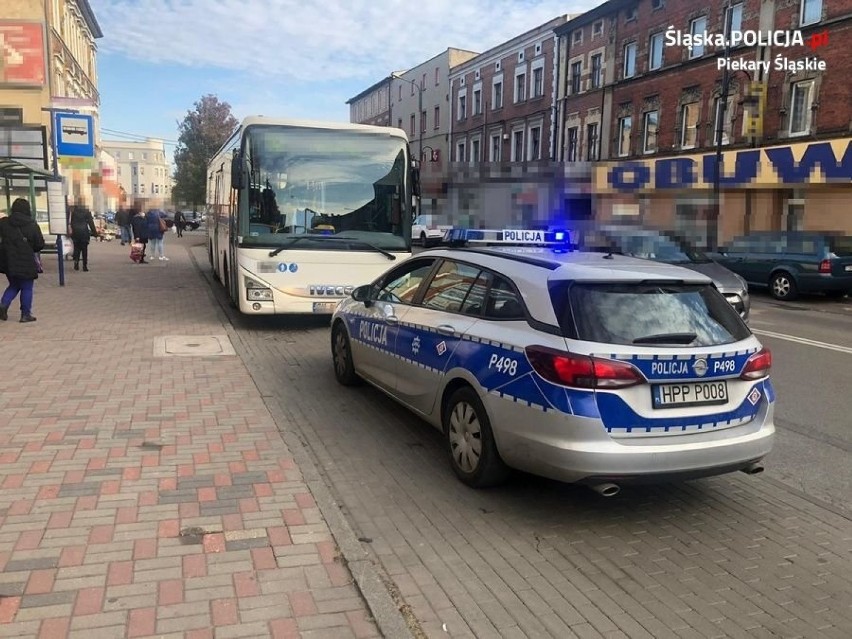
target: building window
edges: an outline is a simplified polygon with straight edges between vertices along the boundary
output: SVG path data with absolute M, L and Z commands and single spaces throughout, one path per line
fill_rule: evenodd
M 410 117 L 410 135 L 414 135 L 415 133 L 415 114 L 411 114 Z
M 567 132 L 567 155 L 566 160 L 570 162 L 574 162 L 577 160 L 578 140 L 578 127 L 570 127 Z
M 410 88 L 410 95 L 414 96 L 415 86 L 414 82 L 409 82 Z
M 479 155 L 480 149 L 480 139 L 473 139 L 471 145 L 471 153 L 470 162 L 473 163 L 481 161 Z
M 632 116 L 628 116 L 619 118 L 618 127 L 617 154 L 621 157 L 628 156 L 630 153 L 630 142 L 632 130 Z
M 425 132 L 426 131 L 427 123 L 427 113 L 425 110 L 421 112 L 421 125 L 420 130 L 421 134 Z
M 649 43 L 649 70 L 655 70 L 661 68 L 663 64 L 663 55 L 664 33 L 658 33 L 651 36 Z
M 731 143 L 733 134 L 733 119 L 735 104 L 735 98 L 729 97 L 725 103 L 725 111 L 723 115 L 720 111 L 723 104 L 721 98 L 716 98 L 714 106 L 713 135 L 714 143 L 718 140 L 718 133 L 720 117 L 722 117 L 721 138 L 721 144 L 726 145 Z
M 624 48 L 624 53 L 623 76 L 625 78 L 633 77 L 636 73 L 636 66 L 637 44 L 634 42 L 627 44 Z
M 540 146 L 541 138 L 541 127 L 532 127 L 530 130 L 530 153 L 529 160 L 537 160 L 541 159 L 541 150 Z
M 571 76 L 571 94 L 577 94 L 581 91 L 582 60 L 571 64 L 570 70 Z
M 144 184 L 140 184 L 139 187 L 140 193 L 143 194 L 145 193 L 145 188 Z
M 492 109 L 497 109 L 502 108 L 503 102 L 502 81 L 498 81 L 493 83 L 492 100 Z
M 523 156 L 523 141 L 524 135 L 522 130 L 513 132 L 512 151 L 512 161 L 521 161 Z
M 532 97 L 540 97 L 544 95 L 543 86 L 543 67 L 540 67 L 533 70 L 533 93 Z
M 440 125 L 440 107 L 435 105 L 434 110 L 434 129 L 439 129 Z
M 652 8 L 652 10 L 658 10 L 663 8 L 664 4 L 663 0 L 652 0 L 651 4 Z
M 482 105 L 481 90 L 477 89 L 473 91 L 473 102 L 474 100 L 472 115 L 478 115 L 482 113 Z
M 502 143 L 502 139 L 501 134 L 493 134 L 491 137 L 491 145 L 490 150 L 489 161 L 494 162 L 499 162 L 501 159 Z
M 599 20 L 592 24 L 592 36 L 594 37 L 602 35 L 603 31 L 603 21 Z
M 627 9 L 625 13 L 625 21 L 627 22 L 634 21 L 638 19 L 638 5 L 634 5 Z
M 587 142 L 587 161 L 597 161 L 599 158 L 599 151 L 598 153 L 599 146 L 598 123 L 589 123 L 587 127 L 586 144 Z
M 808 80 L 795 83 L 791 86 L 790 116 L 789 134 L 792 136 L 809 134 L 812 126 L 812 106 L 814 94 L 814 84 L 813 80 Z
M 434 76 L 435 86 L 439 86 L 440 82 L 439 67 L 436 67 L 434 71 Z
M 401 101 L 402 99 L 402 84 L 400 84 L 398 88 L 398 100 Z
M 572 44 L 577 45 L 582 44 L 583 40 L 583 29 L 579 29 L 572 32 Z
M 147 153 L 143 152 L 142 155 L 142 160 L 145 161 L 147 160 Z
M 458 119 L 463 120 L 467 117 L 466 109 L 466 95 L 462 95 L 458 97 Z
M 643 142 L 643 153 L 652 153 L 657 151 L 657 139 L 659 119 L 659 114 L 657 110 L 644 113 Z
M 526 73 L 521 73 L 516 76 L 515 83 L 515 103 L 523 102 L 526 98 L 526 94 L 525 90 L 526 86 Z
M 681 108 L 681 148 L 694 148 L 697 144 L 698 120 L 699 110 L 698 103 L 684 104 Z
M 402 129 L 403 127 L 402 118 L 398 118 L 398 121 L 397 128 Z
M 730 32 L 740 32 L 742 29 L 743 3 L 737 3 L 728 8 L 726 12 L 726 21 L 725 25 L 727 26 L 728 19 L 730 19 Z M 729 14 L 730 18 L 727 18 Z
M 465 158 L 465 142 L 458 142 L 456 150 L 456 162 L 464 162 Z
M 130 160 L 134 160 L 134 154 L 133 152 L 129 152 L 128 155 L 128 159 Z
M 591 56 L 591 88 L 600 88 L 603 82 L 602 73 L 602 54 L 596 54 Z
M 427 74 L 424 72 L 422 75 L 421 81 L 420 85 L 419 90 L 423 90 L 425 88 L 426 84 Z
M 707 29 L 707 20 L 706 16 L 701 16 L 690 21 L 690 34 L 694 37 L 704 35 Z M 690 48 L 689 58 L 692 59 L 704 55 L 705 51 L 705 47 L 703 43 L 699 42 Z
M 802 0 L 801 5 L 800 22 L 800 26 L 803 26 L 819 22 L 822 18 L 822 0 Z

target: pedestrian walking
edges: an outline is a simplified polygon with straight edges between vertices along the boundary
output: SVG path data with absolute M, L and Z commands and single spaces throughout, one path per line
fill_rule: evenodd
M 69 224 L 74 248 L 73 254 L 74 266 L 74 271 L 79 270 L 81 256 L 83 263 L 83 271 L 88 273 L 88 249 L 91 237 L 98 237 L 98 232 L 91 211 L 81 202 L 72 207 Z
M 179 210 L 176 210 L 174 217 L 174 223 L 176 228 L 176 232 L 178 237 L 182 237 L 184 229 L 185 229 L 186 221 L 184 214 Z
M 32 216 L 30 204 L 26 199 L 18 198 L 13 202 L 9 216 L 0 220 L 0 272 L 5 272 L 8 282 L 8 286 L 0 299 L 0 320 L 7 321 L 9 308 L 16 297 L 20 294 L 21 322 L 31 322 L 37 319 L 32 313 L 34 293 L 34 283 L 41 269 L 39 253 L 46 245 L 40 228 Z
M 157 209 L 150 209 L 146 215 L 148 239 L 152 249 L 151 259 L 157 259 L 161 261 L 168 261 L 164 254 L 164 234 L 167 229 L 164 213 Z
M 131 215 L 127 208 L 120 207 L 116 214 L 115 219 L 116 224 L 119 226 L 120 231 L 121 245 L 129 244 L 132 240 Z
M 129 212 L 133 237 L 133 241 L 142 245 L 142 250 L 141 259 L 136 263 L 143 264 L 148 264 L 145 260 L 148 241 L 148 227 L 146 217 L 140 206 L 138 209 L 135 205 Z

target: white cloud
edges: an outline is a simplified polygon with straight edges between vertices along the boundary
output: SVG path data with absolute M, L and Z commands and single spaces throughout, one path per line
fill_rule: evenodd
M 372 82 L 397 69 L 416 65 L 450 47 L 483 51 L 565 13 L 579 13 L 598 4 L 595 0 L 382 0 L 329 0 L 321 4 L 296 0 L 90 0 L 105 37 L 98 42 L 101 50 L 155 63 L 206 66 L 242 72 L 256 76 L 304 82 L 362 79 Z

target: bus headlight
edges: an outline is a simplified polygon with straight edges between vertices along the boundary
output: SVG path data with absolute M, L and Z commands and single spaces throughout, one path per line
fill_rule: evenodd
M 263 284 L 249 277 L 245 277 L 246 297 L 247 301 L 273 301 L 273 294 L 271 289 Z

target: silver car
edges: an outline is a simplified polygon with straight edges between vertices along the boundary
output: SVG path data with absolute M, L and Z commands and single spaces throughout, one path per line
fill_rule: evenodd
M 697 477 L 739 470 L 758 473 L 774 439 L 773 411 L 775 394 L 768 376 L 772 357 L 706 276 L 685 268 L 617 255 L 505 247 L 468 249 L 431 249 L 410 258 L 340 303 L 332 317 L 331 342 L 334 371 L 339 382 L 348 386 L 364 379 L 443 431 L 451 467 L 463 482 L 478 487 L 499 483 L 512 467 L 563 481 L 588 483 L 606 496 L 617 493 L 622 482 Z

